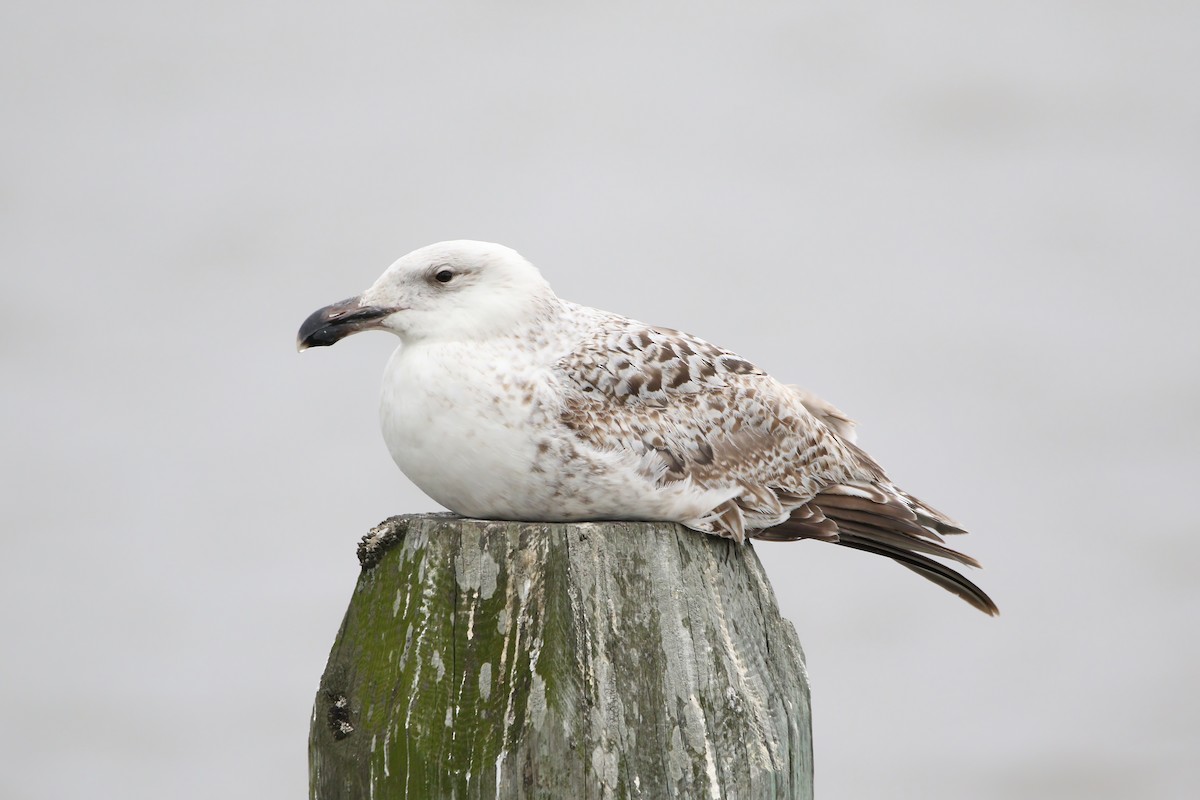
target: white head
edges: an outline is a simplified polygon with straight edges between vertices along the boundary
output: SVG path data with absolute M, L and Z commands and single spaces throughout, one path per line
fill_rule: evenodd
M 409 253 L 392 264 L 374 284 L 361 295 L 318 310 L 303 323 L 298 336 L 298 348 L 331 345 L 350 334 L 367 329 L 389 330 L 406 342 L 479 340 L 506 334 L 547 313 L 556 297 L 537 269 L 515 251 L 502 245 L 466 240 L 436 243 Z

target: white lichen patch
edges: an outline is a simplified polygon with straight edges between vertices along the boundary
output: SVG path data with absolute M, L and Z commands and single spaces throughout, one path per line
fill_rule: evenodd
M 740 696 L 733 686 L 728 686 L 725 691 L 726 702 L 730 710 L 735 714 L 739 714 L 743 713 L 743 704 Z
M 439 650 L 434 650 L 431 657 L 431 663 L 434 667 L 436 671 L 436 681 L 440 682 L 444 676 L 446 671 L 445 665 Z
M 499 572 L 499 565 L 489 552 L 482 547 L 482 532 L 467 526 L 463 531 L 460 550 L 455 557 L 455 578 L 461 592 L 477 592 L 479 597 L 485 600 L 491 598 L 496 591 Z
M 616 754 L 605 750 L 598 745 L 592 750 L 591 763 L 593 772 L 604 792 L 604 797 L 611 797 L 614 789 L 618 786 L 618 759 Z
M 480 597 L 486 600 L 491 598 L 494 594 L 496 590 L 499 573 L 499 566 L 489 553 L 485 552 L 481 555 L 480 566 Z
M 398 664 L 399 669 L 404 669 L 409 655 L 413 639 L 413 627 L 410 622 L 406 629 L 403 648 L 401 652 Z
M 417 622 L 419 626 L 413 646 L 413 666 L 412 687 L 421 687 L 421 676 L 424 663 L 421 653 L 424 641 L 431 628 L 432 613 L 432 605 L 437 593 L 438 572 L 435 565 L 430 569 L 429 582 L 425 584 L 421 594 L 421 603 L 418 613 Z M 410 730 L 412 725 L 412 716 L 416 703 L 415 693 L 408 701 L 408 706 L 404 721 L 405 730 Z M 407 646 L 401 661 L 409 655 Z M 387 773 L 387 765 L 385 759 L 385 773 Z M 408 633 L 411 638 L 411 625 Z
M 718 777 L 714 752 L 712 742 L 706 739 L 705 744 L 705 756 L 706 772 L 709 782 L 710 797 L 714 800 L 721 800 L 722 794 Z
M 678 726 L 674 726 L 672 732 L 668 750 L 668 765 L 673 783 L 679 783 L 684 777 L 691 764 L 691 758 L 684 747 L 680 730 Z
M 535 730 L 540 730 L 543 724 L 547 710 L 546 695 L 546 685 L 544 680 L 538 672 L 533 672 L 531 676 L 530 693 L 527 708 L 527 717 Z
M 490 662 L 486 662 L 481 666 L 478 680 L 479 684 L 479 694 L 482 700 L 486 702 L 490 698 L 491 686 L 492 666 Z
M 706 723 L 703 709 L 696 695 L 689 695 L 684 715 L 684 736 L 689 747 L 696 752 L 711 750 L 711 744 L 708 740 Z

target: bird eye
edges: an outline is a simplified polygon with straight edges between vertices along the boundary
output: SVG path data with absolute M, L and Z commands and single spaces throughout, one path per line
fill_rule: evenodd
M 435 275 L 436 280 L 442 283 L 447 283 L 451 281 L 455 274 L 449 269 L 444 269 L 438 272 Z

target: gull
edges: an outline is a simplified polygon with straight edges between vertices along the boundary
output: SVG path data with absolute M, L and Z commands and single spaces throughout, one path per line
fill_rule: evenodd
M 379 416 L 386 445 L 401 471 L 436 502 L 465 517 L 531 521 L 629 520 L 675 521 L 693 530 L 742 542 L 749 538 L 776 541 L 815 539 L 889 557 L 993 616 L 999 609 L 979 587 L 935 557 L 977 568 L 978 561 L 945 545 L 945 536 L 966 533 L 958 523 L 899 488 L 856 442 L 855 423 L 835 407 L 798 387 L 779 382 L 745 358 L 691 335 L 559 299 L 537 268 L 512 249 L 497 244 L 464 240 L 435 243 L 399 258 L 361 295 L 321 308 L 307 318 L 298 332 L 297 349 L 332 345 L 357 331 L 380 330 L 395 334 L 402 342 L 385 367 Z

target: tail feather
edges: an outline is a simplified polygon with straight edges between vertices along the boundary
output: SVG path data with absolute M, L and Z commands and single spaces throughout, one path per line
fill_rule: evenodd
M 831 506 L 824 497 L 814 500 L 826 515 L 835 519 L 840 526 L 844 523 L 855 523 L 912 537 L 939 543 L 945 542 L 942 537 L 919 523 L 915 516 L 911 519 L 901 519 L 887 515 Z
M 807 538 L 817 538 L 851 548 L 886 556 L 962 598 L 976 608 L 990 615 L 999 614 L 997 606 L 978 586 L 948 566 L 932 559 L 928 556 L 951 560 L 972 567 L 980 567 L 978 560 L 944 545 L 943 535 L 961 534 L 967 532 L 947 516 L 885 482 L 871 483 L 864 482 L 829 487 L 798 508 L 781 524 L 750 534 L 755 538 L 771 541 L 786 541 Z
M 848 535 L 853 535 L 856 540 L 877 543 L 882 546 L 887 545 L 904 551 L 917 552 L 952 560 L 964 565 L 977 568 L 981 567 L 980 563 L 971 556 L 938 543 L 896 532 L 854 522 L 839 520 L 839 543 L 843 543 Z
M 986 593 L 967 578 L 942 564 L 919 554 L 877 541 L 863 539 L 854 534 L 845 534 L 840 537 L 838 544 L 848 547 L 889 557 L 920 575 L 953 593 L 984 613 L 994 616 L 999 614 L 999 609 Z

